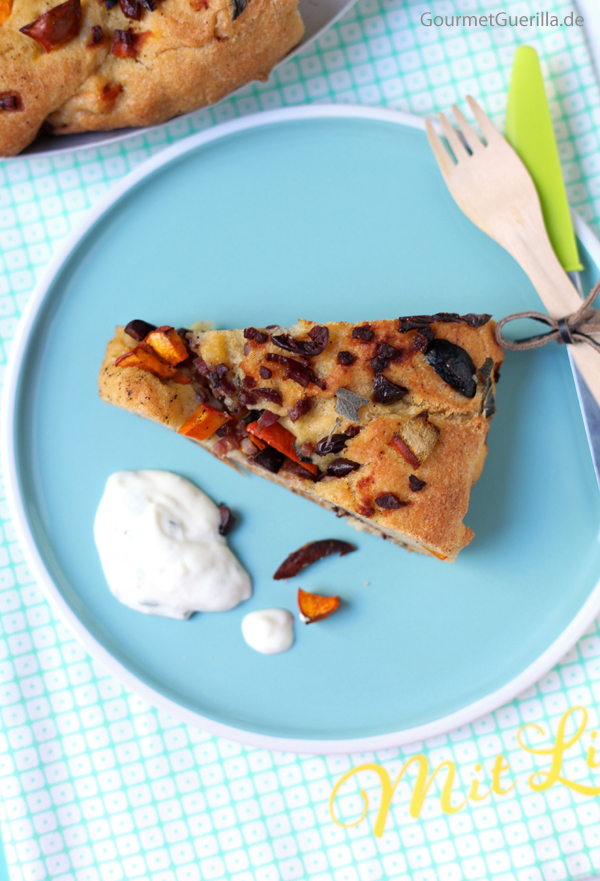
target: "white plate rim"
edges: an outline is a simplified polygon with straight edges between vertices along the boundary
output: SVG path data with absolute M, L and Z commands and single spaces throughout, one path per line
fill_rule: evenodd
M 2 398 L 2 418 L 0 426 L 0 452 L 6 484 L 7 496 L 17 535 L 33 574 L 53 607 L 90 653 L 104 668 L 150 704 L 185 723 L 211 734 L 254 747 L 299 754 L 339 754 L 358 753 L 408 745 L 440 735 L 471 722 L 498 709 L 532 686 L 570 650 L 600 612 L 600 580 L 574 617 L 557 639 L 531 664 L 502 687 L 453 713 L 419 726 L 379 735 L 347 739 L 304 739 L 267 735 L 220 723 L 181 706 L 143 682 L 110 654 L 89 632 L 65 601 L 45 566 L 37 547 L 28 522 L 17 476 L 16 451 L 13 443 L 17 385 L 29 337 L 38 313 L 54 280 L 71 253 L 95 223 L 128 191 L 159 168 L 201 146 L 242 131 L 281 122 L 323 118 L 358 118 L 386 122 L 423 130 L 426 122 L 420 117 L 388 109 L 345 105 L 300 105 L 255 114 L 228 122 L 188 137 L 147 160 L 117 183 L 104 195 L 60 245 L 41 276 L 22 315 L 10 352 Z M 600 267 L 600 242 L 581 218 L 573 215 L 577 236 Z

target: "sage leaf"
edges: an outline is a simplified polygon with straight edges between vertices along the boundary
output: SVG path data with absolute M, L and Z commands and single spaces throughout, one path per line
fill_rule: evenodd
M 336 397 L 337 398 L 335 412 L 344 418 L 354 423 L 360 423 L 360 417 L 359 412 L 360 408 L 369 402 L 363 397 L 345 388 L 339 388 Z

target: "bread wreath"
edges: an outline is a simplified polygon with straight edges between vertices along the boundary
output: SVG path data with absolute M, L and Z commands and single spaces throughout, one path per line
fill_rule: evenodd
M 178 115 L 218 101 L 251 80 L 266 80 L 274 65 L 298 43 L 304 31 L 296 0 L 232 0 L 186 0 L 69 0 L 58 5 L 52 0 L 0 0 L 0 156 L 19 154 L 36 136 L 42 127 L 56 135 L 159 124 Z

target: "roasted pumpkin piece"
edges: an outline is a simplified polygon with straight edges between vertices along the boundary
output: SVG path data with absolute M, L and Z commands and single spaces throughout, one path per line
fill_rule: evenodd
M 432 452 L 439 438 L 440 429 L 428 420 L 428 411 L 423 411 L 403 425 L 399 431 L 393 435 L 390 441 L 390 445 L 397 449 L 411 466 L 416 469 L 420 467 Z
M 322 620 L 328 617 L 339 608 L 340 600 L 339 596 L 325 596 L 306 592 L 299 588 L 298 593 L 298 604 L 301 620 L 307 624 Z
M 12 0 L 0 0 L 0 26 L 8 19 L 11 13 L 12 9 Z
M 101 96 L 103 108 L 107 110 L 113 107 L 118 97 L 122 91 L 122 86 L 118 83 L 111 83 L 109 82 L 104 85 L 102 89 Z
M 22 33 L 39 43 L 46 52 L 50 52 L 54 49 L 61 46 L 79 34 L 81 21 L 81 0 L 66 0 L 68 1 L 52 8 L 32 22 L 19 29 Z
M 152 348 L 160 357 L 164 361 L 173 366 L 175 366 L 188 358 L 188 353 L 185 345 L 178 333 L 173 327 L 166 326 L 162 326 L 150 332 L 144 339 L 144 343 Z
M 137 367 L 148 371 L 162 379 L 170 379 L 180 384 L 186 384 L 191 380 L 174 367 L 161 361 L 156 354 L 142 343 L 129 352 L 118 357 L 115 362 L 115 366 L 126 367 Z
M 222 426 L 232 418 L 226 413 L 203 404 L 191 416 L 181 427 L 178 433 L 191 437 L 197 440 L 205 440 L 209 438 Z
M 319 470 L 317 466 L 309 462 L 302 462 L 299 458 L 294 447 L 295 436 L 288 430 L 277 422 L 262 428 L 260 427 L 258 421 L 248 424 L 247 429 L 250 434 L 264 441 L 269 445 L 285 455 L 285 456 L 298 463 L 312 474 L 317 475 Z
M 432 549 L 425 546 L 423 546 L 425 549 L 427 551 L 435 557 L 440 560 L 443 561 L 447 559 L 447 555 L 444 555 L 435 551 Z

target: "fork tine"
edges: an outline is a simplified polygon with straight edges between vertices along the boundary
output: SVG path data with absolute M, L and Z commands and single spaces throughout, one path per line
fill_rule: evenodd
M 470 124 L 466 119 L 458 106 L 452 105 L 452 111 L 462 133 L 470 149 L 474 152 L 484 148 L 484 146 L 477 134 Z
M 426 120 L 425 123 L 426 132 L 428 140 L 441 171 L 444 177 L 451 173 L 455 166 L 454 162 L 435 130 L 430 120 Z
M 456 131 L 451 125 L 447 118 L 443 113 L 439 113 L 438 116 L 445 136 L 453 152 L 457 162 L 469 155 L 467 149 Z
M 488 142 L 496 137 L 500 134 L 489 118 L 477 102 L 470 95 L 466 95 L 466 99 L 485 137 Z

